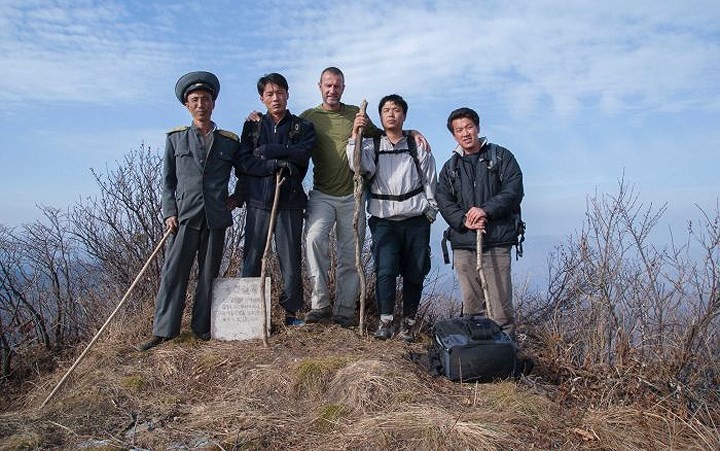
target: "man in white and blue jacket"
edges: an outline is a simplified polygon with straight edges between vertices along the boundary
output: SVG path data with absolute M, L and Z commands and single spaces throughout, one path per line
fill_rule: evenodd
M 437 213 L 435 191 L 437 182 L 435 159 L 424 144 L 416 144 L 414 139 L 403 132 L 403 124 L 407 115 L 408 105 L 400 95 L 392 94 L 381 99 L 378 109 L 384 131 L 382 137 L 363 139 L 360 173 L 368 180 L 369 187 L 367 209 L 370 216 L 368 223 L 372 237 L 376 276 L 376 296 L 380 318 L 375 337 L 383 340 L 392 337 L 396 292 L 396 278 L 401 275 L 403 279 L 403 318 L 398 336 L 405 341 L 414 341 L 415 318 L 421 298 L 424 280 L 430 269 L 430 227 Z M 354 123 L 353 134 L 346 148 L 350 168 L 354 171 L 354 148 L 358 130 L 367 120 L 359 113 Z

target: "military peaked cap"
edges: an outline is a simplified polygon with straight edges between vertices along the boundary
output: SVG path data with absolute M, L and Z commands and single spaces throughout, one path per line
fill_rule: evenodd
M 175 92 L 178 99 L 181 103 L 185 104 L 187 94 L 193 90 L 202 89 L 209 91 L 211 93 L 213 100 L 216 100 L 218 96 L 220 88 L 219 80 L 213 73 L 202 71 L 195 71 L 183 75 L 177 82 L 175 88 Z

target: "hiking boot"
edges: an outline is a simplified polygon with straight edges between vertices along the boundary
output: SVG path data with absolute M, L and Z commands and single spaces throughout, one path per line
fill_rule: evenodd
M 351 318 L 347 316 L 341 315 L 333 315 L 331 321 L 335 324 L 339 325 L 340 327 L 347 328 L 352 327 L 354 324 L 354 320 Z
M 289 327 L 297 327 L 305 325 L 305 321 L 299 319 L 294 315 L 296 314 L 286 314 L 285 321 L 285 325 Z
M 306 323 L 315 323 L 319 322 L 324 319 L 330 318 L 331 314 L 331 310 L 330 306 L 317 309 L 312 309 L 305 315 L 304 319 Z
M 393 325 L 391 320 L 381 320 L 379 324 L 378 330 L 374 333 L 374 338 L 382 340 L 386 340 L 392 337 L 393 333 Z
M 153 336 L 150 340 L 135 347 L 139 351 L 147 351 L 163 343 L 172 339 L 167 337 Z
M 411 343 L 415 341 L 415 336 L 413 328 L 415 324 L 415 320 L 410 318 L 405 318 L 403 321 L 400 332 L 398 333 L 398 337 L 402 340 L 408 343 Z

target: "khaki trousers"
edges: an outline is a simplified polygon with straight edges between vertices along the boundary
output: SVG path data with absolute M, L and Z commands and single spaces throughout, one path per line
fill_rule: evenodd
M 514 311 L 512 301 L 511 259 L 511 246 L 490 248 L 483 252 L 482 261 L 484 274 L 487 285 L 490 307 L 492 314 L 491 319 L 498 323 L 505 332 L 512 335 L 514 331 Z M 476 252 L 457 248 L 453 253 L 454 264 L 462 294 L 463 308 L 463 316 L 477 315 L 485 316 L 487 313 L 484 295 L 480 277 L 476 267 Z
M 330 262 L 331 262 L 330 235 L 334 228 L 336 237 L 335 261 L 336 259 L 334 314 L 350 317 L 354 317 L 360 290 L 360 279 L 355 264 L 355 234 L 353 224 L 355 209 L 354 195 L 337 197 L 325 194 L 317 190 L 312 190 L 309 195 L 305 224 L 307 267 L 312 290 L 311 299 L 311 309 L 328 308 L 331 304 L 329 284 Z M 366 220 L 363 200 L 360 218 L 360 242 L 364 243 Z

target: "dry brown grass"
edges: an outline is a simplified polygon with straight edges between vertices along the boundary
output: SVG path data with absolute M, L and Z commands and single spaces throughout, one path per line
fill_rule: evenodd
M 186 334 L 148 353 L 135 352 L 132 347 L 147 324 L 127 318 L 109 331 L 44 410 L 37 409 L 75 357 L 69 354 L 52 373 L 39 375 L 29 384 L 15 392 L 0 415 L 0 449 L 27 449 L 93 447 L 97 449 L 160 449 L 170 447 L 181 449 L 287 449 L 310 450 L 377 449 L 549 449 L 553 448 L 624 449 L 676 448 L 681 449 L 717 449 L 720 445 L 717 429 L 708 425 L 709 414 L 701 418 L 676 415 L 659 402 L 652 409 L 630 406 L 607 405 L 591 408 L 564 394 L 564 386 L 543 378 L 548 372 L 520 380 L 492 384 L 454 383 L 442 378 L 433 378 L 409 358 L 411 353 L 422 354 L 427 342 L 408 345 L 398 341 L 379 342 L 335 326 L 313 325 L 291 330 L 279 326 L 266 347 L 259 341 L 233 342 L 201 342 Z
M 430 391 L 419 377 L 406 369 L 398 368 L 395 363 L 371 359 L 352 362 L 337 371 L 329 385 L 327 396 L 330 401 L 345 406 L 352 411 L 358 413 L 364 413 L 382 410 L 400 403 L 407 403 L 421 400 L 423 396 L 431 396 Z
M 706 426 L 695 419 L 685 420 L 664 409 L 641 410 L 630 407 L 614 407 L 601 410 L 591 410 L 581 419 L 581 425 L 574 430 L 588 442 L 594 442 L 610 449 L 643 450 L 648 449 L 675 449 L 698 450 L 718 449 L 719 440 L 717 428 Z

